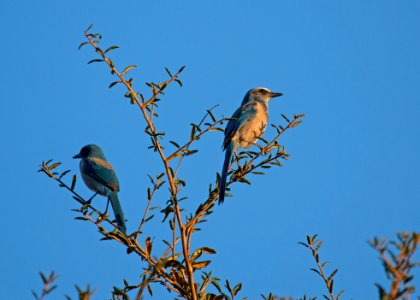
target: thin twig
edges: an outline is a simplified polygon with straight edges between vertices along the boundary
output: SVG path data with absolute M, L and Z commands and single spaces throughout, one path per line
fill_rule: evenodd
M 318 257 L 317 250 L 314 248 L 312 243 L 309 243 L 309 248 L 312 252 L 313 256 L 314 257 L 318 267 L 320 274 L 324 281 L 326 285 L 332 300 L 335 300 L 336 298 L 331 288 L 330 287 L 330 282 L 325 275 L 323 268 Z
M 155 192 L 158 190 L 159 183 L 158 182 L 154 183 L 154 184 L 152 192 L 150 193 L 150 197 L 148 200 L 148 202 L 144 213 L 140 224 L 138 229 L 136 233 L 136 237 L 137 239 L 138 235 L 142 233 L 142 228 L 146 221 L 147 215 L 149 212 L 152 201 L 154 197 Z

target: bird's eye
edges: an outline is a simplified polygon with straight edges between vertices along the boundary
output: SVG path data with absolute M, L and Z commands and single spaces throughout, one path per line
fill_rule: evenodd
M 260 89 L 259 91 L 261 94 L 265 94 L 268 92 L 264 89 Z

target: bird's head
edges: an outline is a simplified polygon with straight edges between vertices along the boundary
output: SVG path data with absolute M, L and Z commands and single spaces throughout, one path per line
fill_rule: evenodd
M 78 158 L 95 157 L 105 159 L 105 157 L 102 150 L 99 146 L 93 144 L 89 144 L 89 145 L 84 146 L 77 155 L 73 156 L 73 158 Z
M 274 92 L 273 92 L 266 88 L 262 87 L 258 87 L 252 89 L 248 91 L 243 100 L 242 104 L 246 103 L 250 101 L 257 101 L 266 103 L 273 98 L 278 97 L 283 95 L 282 93 Z

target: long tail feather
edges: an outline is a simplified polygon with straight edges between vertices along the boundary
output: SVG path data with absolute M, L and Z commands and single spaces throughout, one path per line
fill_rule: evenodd
M 225 158 L 222 171 L 219 189 L 219 205 L 223 203 L 225 195 L 226 183 L 227 175 L 230 164 L 234 150 L 234 144 L 232 141 L 228 143 L 226 147 Z
M 108 198 L 110 200 L 112 208 L 114 212 L 115 218 L 120 230 L 124 232 L 125 234 L 126 230 L 126 227 L 124 215 L 118 196 L 119 195 L 115 192 L 114 192 L 110 194 Z

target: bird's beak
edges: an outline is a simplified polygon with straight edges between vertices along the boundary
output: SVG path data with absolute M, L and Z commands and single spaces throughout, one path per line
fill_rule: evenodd
M 271 98 L 280 97 L 278 96 L 283 96 L 283 93 L 275 92 L 271 92 Z
M 73 156 L 73 159 L 80 158 L 81 158 L 80 152 L 79 154 Z

